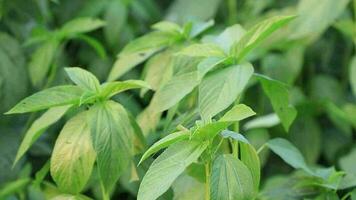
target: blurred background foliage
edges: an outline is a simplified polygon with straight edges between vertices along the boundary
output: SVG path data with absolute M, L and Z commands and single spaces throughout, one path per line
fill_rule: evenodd
M 356 1 L 346 0 L 176 0 L 169 1 L 157 0 L 0 0 L 0 113 L 5 112 L 23 98 L 44 88 L 69 82 L 62 69 L 67 66 L 77 66 L 85 68 L 95 74 L 101 81 L 105 81 L 118 53 L 131 40 L 148 32 L 153 23 L 163 20 L 168 20 L 182 24 L 190 20 L 215 20 L 215 25 L 208 33 L 216 33 L 228 26 L 238 23 L 248 27 L 269 16 L 285 14 L 297 14 L 298 18 L 286 27 L 278 31 L 259 48 L 252 53 L 249 58 L 253 63 L 257 71 L 288 84 L 291 91 L 291 100 L 298 111 L 298 115 L 289 132 L 285 132 L 274 114 L 260 86 L 254 85 L 247 91 L 244 101 L 258 113 L 257 117 L 242 125 L 242 133 L 258 148 L 269 139 L 277 136 L 287 138 L 299 148 L 310 165 L 334 166 L 338 169 L 347 172 L 348 184 L 344 188 L 354 187 L 356 183 L 356 56 L 355 52 L 356 38 Z M 40 199 L 40 194 L 45 193 L 47 197 L 58 192 L 46 172 L 46 164 L 58 134 L 65 120 L 47 130 L 34 145 L 24 159 L 12 169 L 12 164 L 23 135 L 38 114 L 9 116 L 0 115 L 0 199 Z M 263 166 L 262 177 L 262 199 L 300 199 L 313 191 L 291 185 L 301 177 L 278 158 L 267 151 L 260 153 Z M 186 174 L 175 182 L 172 191 L 161 199 L 186 199 L 199 198 L 201 184 Z M 138 90 L 115 97 L 136 117 L 149 103 L 153 92 L 149 92 L 141 98 Z M 106 24 L 90 30 L 83 30 L 75 34 L 65 33 L 65 26 L 70 21 L 80 17 L 91 17 L 103 20 Z M 135 199 L 138 184 L 131 181 L 129 175 L 125 175 L 120 181 L 114 193 L 115 199 Z M 163 121 L 155 131 L 143 131 L 150 144 L 158 138 L 168 133 Z M 121 79 L 142 79 L 144 63 L 125 74 Z M 101 198 L 94 176 L 85 193 L 95 199 Z M 189 195 L 174 196 L 174 192 L 185 190 Z M 193 118 L 181 112 L 180 119 Z M 152 122 L 140 122 L 143 129 Z M 44 178 L 43 191 L 37 187 Z M 351 190 L 346 189 L 338 191 L 343 195 Z M 145 171 L 144 166 L 138 173 L 142 175 Z

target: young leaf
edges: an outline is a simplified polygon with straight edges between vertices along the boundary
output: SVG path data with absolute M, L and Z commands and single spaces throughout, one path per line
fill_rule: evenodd
M 254 111 L 247 106 L 243 104 L 240 104 L 235 106 L 224 115 L 219 121 L 215 122 L 209 123 L 201 127 L 198 127 L 193 134 L 193 138 L 195 138 L 199 140 L 206 140 L 214 138 L 220 131 L 222 131 L 228 127 L 231 123 L 239 121 L 249 117 L 255 114 Z
M 240 121 L 256 114 L 251 108 L 243 104 L 239 104 L 237 105 L 236 105 L 228 111 L 228 112 L 224 114 L 225 115 L 218 120 L 221 122 L 233 122 Z
M 39 118 L 35 120 L 29 129 L 26 133 L 22 142 L 19 148 L 13 165 L 15 165 L 31 146 L 44 132 L 48 127 L 56 122 L 68 111 L 71 106 L 65 105 L 67 106 L 63 106 L 51 108 L 47 111 Z
M 84 33 L 89 32 L 93 30 L 97 29 L 105 25 L 104 21 L 98 19 L 90 18 L 78 18 L 73 20 L 72 20 L 63 25 L 63 26 L 60 30 L 61 34 L 65 36 L 69 36 L 80 33 Z
M 53 59 L 57 50 L 59 46 L 59 41 L 58 41 L 54 39 L 50 39 L 43 44 L 31 55 L 31 59 L 29 65 L 29 72 L 31 81 L 34 86 L 38 86 L 43 83 L 42 82 L 50 70 L 50 67 L 53 61 Z
M 351 87 L 353 92 L 354 96 L 356 96 L 356 56 L 354 56 L 351 61 L 350 66 L 350 73 L 349 71 L 350 77 L 349 75 Z
M 215 200 L 245 200 L 254 199 L 254 189 L 252 177 L 250 171 L 244 164 L 244 163 L 230 155 L 219 155 L 214 162 L 212 170 L 211 179 L 211 198 Z
M 200 44 L 193 44 L 183 49 L 176 54 L 181 55 L 183 55 L 193 57 L 224 57 L 226 56 L 223 50 L 218 46 L 212 43 L 204 43 Z
M 141 163 L 150 156 L 161 149 L 162 149 L 174 143 L 178 142 L 182 140 L 188 139 L 190 135 L 190 132 L 180 131 L 168 135 L 155 143 L 144 153 L 140 160 L 139 164 Z
M 141 183 L 138 193 L 137 200 L 155 200 L 160 196 L 166 191 L 167 191 L 173 182 L 185 169 L 185 168 L 198 159 L 198 158 L 207 147 L 207 143 L 202 143 L 194 141 L 182 141 L 177 143 L 176 143 L 166 149 L 152 164 L 145 175 Z
M 204 77 L 199 87 L 199 107 L 202 118 L 206 120 L 211 118 L 232 104 L 241 93 L 247 84 L 249 80 L 253 73 L 253 69 L 252 64 L 246 63 L 239 65 L 231 66 L 208 75 L 209 76 Z
M 108 102 L 98 103 L 90 108 L 91 130 L 92 139 L 94 148 L 97 154 L 97 163 L 100 180 L 103 186 L 106 194 L 112 189 L 122 172 L 127 168 L 130 160 L 133 153 L 132 138 L 134 134 L 131 126 L 130 121 L 125 109 L 119 104 L 112 101 L 106 101 Z
M 172 22 L 166 21 L 162 21 L 160 22 L 159 22 L 151 26 L 153 27 L 150 28 L 160 31 L 165 32 L 169 32 L 173 33 L 178 34 L 182 33 L 182 30 L 180 26 Z
M 275 80 L 269 79 L 268 77 L 260 76 L 259 75 L 259 80 L 261 83 L 264 91 L 270 100 L 273 108 L 276 113 L 280 119 L 285 130 L 288 131 L 290 126 L 296 117 L 297 113 L 297 111 L 293 106 L 289 105 L 289 93 L 287 87 L 282 83 Z
M 161 112 L 168 109 L 173 106 L 177 103 L 188 94 L 197 86 L 199 82 L 197 79 L 197 73 L 198 72 L 194 71 L 192 72 L 186 73 L 175 76 L 170 80 L 161 88 L 156 92 L 152 100 L 151 101 L 151 105 L 155 112 Z
M 152 55 L 158 51 L 161 50 L 161 47 L 157 47 L 155 48 L 145 49 L 143 50 L 128 54 L 123 55 L 119 54 L 117 59 L 114 64 L 110 72 L 107 80 L 109 81 L 113 81 L 119 78 L 124 74 L 137 65 L 144 61 Z
M 58 86 L 43 90 L 28 97 L 22 100 L 9 111 L 4 114 L 11 114 L 20 113 L 33 112 L 58 106 L 73 104 L 78 104 L 81 96 L 84 91 L 77 86 L 67 85 L 62 86 Z
M 91 73 L 90 72 L 78 67 L 72 67 L 70 68 L 65 68 L 65 70 L 68 75 L 73 82 L 80 87 L 85 90 L 94 91 L 98 92 L 99 90 L 100 84 L 98 79 Z
M 138 80 L 125 80 L 127 81 L 120 82 L 118 81 L 105 83 L 101 85 L 101 91 L 100 95 L 105 98 L 109 98 L 117 94 L 130 89 L 142 88 L 146 88 L 150 89 L 150 87 L 146 82 Z
M 95 160 L 95 152 L 93 148 L 90 133 L 90 127 L 87 120 L 87 111 L 80 113 L 68 121 L 64 126 L 57 139 L 52 153 L 50 171 L 54 180 L 62 191 L 75 194 L 79 193 L 84 187 L 89 179 L 90 178 Z
M 307 172 L 311 174 L 314 174 L 310 168 L 307 165 L 304 158 L 299 150 L 292 144 L 288 141 L 284 139 L 280 138 L 276 138 L 269 141 L 266 144 L 270 149 L 280 157 L 287 163 L 293 167 L 297 169 L 302 169 Z
M 230 53 L 236 57 L 238 61 L 238 62 L 245 58 L 246 55 L 264 40 L 271 34 L 288 23 L 296 17 L 294 16 L 276 16 L 269 19 L 263 21 L 256 25 L 252 28 L 246 33 L 243 36 L 238 42 L 233 45 L 231 51 L 230 49 Z
M 266 115 L 255 118 L 249 121 L 243 126 L 244 130 L 248 130 L 258 128 L 269 128 L 274 126 L 280 123 L 280 120 L 277 114 L 273 113 Z

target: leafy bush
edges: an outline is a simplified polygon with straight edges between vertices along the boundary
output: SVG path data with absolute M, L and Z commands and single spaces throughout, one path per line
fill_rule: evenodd
M 354 136 L 356 127 L 356 45 L 355 22 L 356 0 L 304 0 L 294 1 L 176 0 L 172 2 L 144 0 L 64 1 L 39 0 L 27 5 L 18 0 L 1 2 L 0 63 L 0 111 L 4 112 L 0 119 L 0 199 L 137 199 L 141 200 L 170 199 L 180 200 L 191 199 L 233 200 L 356 199 L 356 145 Z

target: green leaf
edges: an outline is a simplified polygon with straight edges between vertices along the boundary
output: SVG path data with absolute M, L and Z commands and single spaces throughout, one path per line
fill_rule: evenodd
M 259 189 L 259 186 L 261 174 L 260 163 L 259 157 L 255 149 L 248 141 L 244 136 L 238 133 L 232 131 L 226 130 L 221 132 L 221 135 L 225 138 L 231 138 L 240 142 L 239 144 L 240 152 L 240 157 L 241 161 L 245 164 L 248 169 L 250 170 L 253 181 L 254 189 L 256 195 Z
M 93 37 L 88 36 L 83 34 L 78 34 L 72 37 L 74 39 L 78 39 L 83 41 L 93 48 L 100 57 L 100 58 L 105 59 L 107 57 L 105 49 L 105 47 L 100 43 L 101 42 Z
M 177 143 L 176 143 L 166 149 L 152 164 L 145 175 L 141 183 L 138 193 L 137 200 L 155 200 L 160 196 L 166 191 L 167 191 L 173 182 L 191 163 L 195 162 L 202 153 L 207 147 L 207 143 L 200 144 L 200 142 L 192 141 L 182 141 Z
M 127 45 L 125 47 L 120 54 L 121 55 L 126 55 L 149 49 L 161 49 L 172 44 L 178 40 L 179 40 L 179 37 L 175 34 L 170 33 L 166 32 L 155 31 L 147 34 L 132 41 Z
M 181 32 L 183 31 L 181 27 L 175 23 L 167 21 L 162 21 L 157 23 L 156 23 L 151 26 L 151 28 L 159 31 L 165 32 L 169 32 L 177 34 L 183 33 Z
M 110 1 L 104 14 L 104 19 L 106 23 L 106 25 L 103 30 L 106 41 L 111 45 L 109 46 L 114 46 L 118 44 L 120 40 L 120 35 L 125 27 L 126 23 L 127 23 L 128 13 L 128 8 L 124 3 L 124 2 L 120 0 L 116 0 L 114 1 Z
M 100 95 L 105 98 L 109 98 L 117 94 L 130 89 L 144 88 L 148 88 L 148 89 L 152 88 L 145 82 L 140 80 L 127 80 L 125 81 L 120 82 L 118 81 L 105 83 L 101 85 L 101 91 Z
M 224 57 L 226 56 L 223 50 L 218 46 L 212 43 L 196 43 L 198 44 L 193 44 L 183 49 L 176 54 L 181 55 L 193 57 Z
M 132 139 L 134 134 L 133 129 L 130 123 L 130 120 L 126 111 L 121 105 L 112 101 L 106 101 L 108 102 L 98 103 L 90 108 L 91 130 L 92 139 L 94 148 L 97 154 L 97 163 L 100 180 L 105 190 L 106 195 L 112 189 L 122 172 L 127 169 L 133 152 L 133 148 Z
M 219 155 L 214 162 L 213 165 L 211 177 L 211 198 L 215 200 L 247 200 L 254 199 L 254 193 L 253 182 L 252 177 L 250 171 L 244 164 L 244 163 L 230 155 L 224 154 L 226 155 Z
M 153 48 L 141 50 L 133 53 L 123 55 L 119 54 L 117 59 L 114 64 L 110 72 L 107 80 L 109 81 L 113 81 L 119 78 L 124 74 L 133 68 L 137 65 L 144 61 L 152 55 L 158 51 L 161 50 L 161 47 L 155 47 L 157 48 Z
M 82 190 L 90 178 L 95 160 L 95 152 L 93 148 L 90 133 L 90 126 L 87 120 L 87 111 L 78 114 L 67 122 L 64 126 L 57 139 L 52 153 L 50 171 L 51 175 L 61 191 L 76 194 Z
M 350 73 L 349 77 L 352 90 L 355 97 L 356 97 L 356 56 L 354 56 L 351 61 L 350 66 L 349 75 Z
M 267 77 L 261 76 L 259 75 L 258 77 L 264 91 L 270 100 L 273 108 L 276 113 L 280 119 L 285 130 L 288 131 L 290 126 L 296 117 L 297 113 L 297 111 L 293 106 L 289 105 L 289 93 L 287 87 L 282 83 L 275 80 L 273 80 Z
M 143 162 L 145 160 L 150 156 L 160 150 L 174 143 L 178 142 L 182 140 L 188 139 L 190 135 L 190 132 L 183 131 L 179 131 L 168 135 L 155 143 L 144 153 L 140 160 L 139 164 Z
M 85 90 L 94 91 L 98 92 L 99 90 L 100 84 L 98 79 L 91 73 L 90 72 L 78 67 L 72 67 L 70 68 L 65 68 L 65 70 L 68 75 L 73 82 L 80 87 Z
M 50 199 L 51 200 L 90 200 L 92 199 L 87 197 L 83 195 L 78 194 L 80 195 L 63 194 L 59 194 L 61 195 L 58 195 Z
M 54 39 L 50 39 L 43 44 L 37 49 L 35 51 L 31 56 L 31 59 L 29 65 L 29 73 L 32 84 L 38 87 L 39 86 L 41 85 L 46 76 L 50 70 L 51 64 L 53 63 L 53 59 L 57 50 L 59 46 L 59 41 L 58 41 Z
M 60 30 L 61 34 L 65 36 L 69 36 L 80 33 L 84 33 L 92 31 L 101 27 L 105 25 L 105 22 L 101 20 L 92 18 L 86 18 L 82 17 L 84 18 L 78 18 L 70 21 L 63 25 L 61 29 Z
M 81 96 L 83 92 L 79 87 L 70 85 L 65 85 L 63 86 L 58 86 L 43 90 L 30 96 L 26 98 L 21 101 L 9 111 L 4 114 L 11 114 L 20 113 L 33 112 L 53 107 L 66 105 L 73 104 L 78 104 Z
M 51 108 L 42 115 L 42 116 L 35 120 L 31 126 L 27 131 L 19 148 L 13 165 L 15 165 L 26 152 L 34 143 L 44 132 L 48 127 L 56 122 L 68 111 L 71 106 L 65 105 L 67 106 L 63 106 Z
M 170 80 L 161 88 L 156 92 L 152 100 L 151 101 L 151 105 L 152 107 L 155 112 L 161 112 L 166 110 L 173 106 L 177 103 L 188 94 L 197 86 L 199 82 L 197 79 L 197 73 L 198 72 L 194 71 L 192 72 L 186 73 L 175 76 Z
M 266 145 L 276 154 L 280 157 L 287 163 L 293 167 L 297 169 L 302 169 L 307 172 L 311 174 L 315 174 L 314 173 L 307 165 L 304 158 L 299 150 L 292 144 L 288 141 L 284 139 L 280 138 L 276 138 L 267 142 Z
M 199 62 L 199 63 L 197 67 L 198 71 L 198 79 L 202 79 L 207 73 L 217 66 L 221 64 L 227 60 L 227 58 L 217 57 L 208 57 Z
M 255 48 L 264 40 L 270 35 L 277 30 L 287 24 L 296 17 L 294 16 L 276 16 L 271 18 L 270 18 L 261 22 L 250 29 L 243 36 L 238 42 L 233 45 L 231 51 L 230 49 L 230 53 L 236 57 L 238 61 L 238 62 L 244 59 L 249 52 Z
M 256 114 L 251 108 L 243 104 L 238 104 L 233 107 L 218 120 L 221 122 L 235 122 L 240 121 Z
M 246 86 L 249 80 L 253 73 L 253 68 L 251 64 L 247 63 L 239 65 L 231 66 L 208 75 L 204 77 L 199 87 L 199 107 L 201 116 L 204 120 L 208 120 L 232 104 L 241 93 Z

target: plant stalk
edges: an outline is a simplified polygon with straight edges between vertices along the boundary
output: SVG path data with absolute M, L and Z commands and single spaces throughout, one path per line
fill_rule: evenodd
M 209 160 L 209 162 L 205 164 L 205 173 L 206 177 L 205 192 L 205 200 L 210 200 L 210 181 L 211 183 L 210 177 L 211 173 L 210 175 L 211 171 L 211 163 Z
M 236 23 L 237 19 L 237 0 L 227 0 L 228 10 L 228 24 L 231 25 L 235 23 Z

